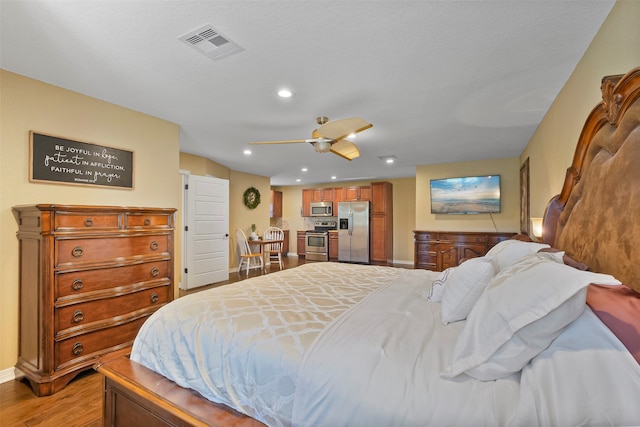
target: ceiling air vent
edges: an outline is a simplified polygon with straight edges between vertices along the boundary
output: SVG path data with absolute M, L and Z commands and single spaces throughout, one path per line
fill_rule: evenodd
M 181 41 L 192 47 L 206 56 L 212 59 L 216 60 L 245 50 L 209 25 L 206 25 L 177 38 Z

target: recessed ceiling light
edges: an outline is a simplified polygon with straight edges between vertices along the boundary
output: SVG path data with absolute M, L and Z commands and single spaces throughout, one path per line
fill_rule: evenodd
M 331 176 L 332 181 L 333 180 L 337 179 L 337 177 L 335 176 Z
M 304 167 L 300 170 L 303 172 L 307 172 L 308 170 L 308 168 Z
M 242 152 L 246 155 L 251 155 L 252 153 L 252 151 L 248 149 L 246 149 Z
M 388 156 L 378 156 L 379 159 L 383 161 L 387 164 L 391 164 L 395 163 L 396 158 L 397 160 L 396 156 L 392 155 Z
M 292 96 L 292 92 L 290 90 L 286 89 L 282 89 L 278 91 L 278 96 L 279 96 L 283 98 L 289 98 Z
M 297 178 L 299 179 L 296 179 L 296 182 L 301 182 L 301 179 Z

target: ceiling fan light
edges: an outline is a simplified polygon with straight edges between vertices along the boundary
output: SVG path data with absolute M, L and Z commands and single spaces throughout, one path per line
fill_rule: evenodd
M 314 144 L 314 148 L 316 152 L 323 153 L 329 152 L 331 148 L 331 143 L 328 141 L 324 141 L 320 140 L 322 141 L 318 141 Z

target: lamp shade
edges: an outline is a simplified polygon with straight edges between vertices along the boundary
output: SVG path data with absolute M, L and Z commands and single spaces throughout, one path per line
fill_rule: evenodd
M 542 218 L 532 218 L 530 219 L 531 225 L 531 232 L 535 238 L 541 238 L 543 235 L 543 222 Z

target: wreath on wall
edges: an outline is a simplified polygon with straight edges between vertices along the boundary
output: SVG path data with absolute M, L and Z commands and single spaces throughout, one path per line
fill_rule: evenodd
M 255 209 L 259 205 L 261 200 L 260 198 L 260 194 L 259 190 L 252 186 L 245 191 L 243 195 L 243 199 L 244 205 L 250 209 Z

